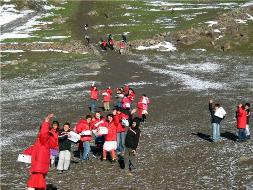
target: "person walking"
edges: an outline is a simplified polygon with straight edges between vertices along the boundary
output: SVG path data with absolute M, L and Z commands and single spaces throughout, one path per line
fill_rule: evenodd
M 99 92 L 97 88 L 94 83 L 91 85 L 90 92 L 91 108 L 91 112 L 94 113 L 95 113 L 97 105 L 97 102 L 99 98 Z
M 139 118 L 134 118 L 131 125 L 130 126 L 127 131 L 125 142 L 125 156 L 124 154 L 125 170 L 129 173 L 127 174 L 132 175 L 131 171 L 132 172 L 135 168 L 136 170 L 136 158 L 135 160 L 136 153 L 136 149 L 137 149 L 140 137 L 140 132 L 141 132 L 139 128 Z
M 109 111 L 110 109 L 110 105 L 112 93 L 111 87 L 109 87 L 102 93 L 103 97 L 104 109 L 105 111 Z

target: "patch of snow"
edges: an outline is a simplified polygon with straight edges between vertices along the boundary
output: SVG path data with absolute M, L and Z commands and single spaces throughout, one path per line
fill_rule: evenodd
M 237 19 L 235 19 L 236 22 L 240 24 L 246 24 L 247 22 L 247 20 Z
M 104 25 L 96 25 L 92 27 L 92 28 L 96 29 L 101 28 L 106 26 Z
M 248 20 L 253 20 L 253 16 L 247 13 L 246 15 L 248 16 Z
M 66 9 L 63 7 L 57 7 L 53 5 L 44 5 L 44 9 L 47 10 L 55 10 Z
M 48 37 L 44 37 L 44 39 L 61 39 L 70 38 L 72 36 L 52 36 Z
M 253 4 L 252 0 L 251 2 L 248 2 L 240 6 L 243 7 L 248 7 L 253 5 Z
M 156 45 L 148 46 L 139 46 L 135 49 L 140 50 L 145 50 L 152 49 L 156 49 L 160 50 L 158 49 L 163 48 L 159 51 L 175 51 L 176 49 L 176 48 L 172 43 L 164 41 L 165 42 L 162 42 Z
M 122 16 L 129 16 L 133 15 L 133 13 L 126 13 Z
M 199 49 L 191 49 L 194 51 L 201 51 L 204 52 L 208 50 L 199 48 L 197 48 Z
M 154 83 L 149 82 L 141 81 L 139 82 L 132 82 L 127 84 L 130 86 L 137 86 L 150 85 Z
M 0 50 L 1 53 L 16 53 L 25 52 L 23 50 Z
M 71 53 L 69 52 L 64 50 L 54 49 L 48 49 L 44 50 L 40 49 L 42 50 L 30 50 L 33 52 L 47 52 L 48 51 L 53 52 L 66 53 Z
M 219 33 L 220 33 L 222 32 L 218 29 L 214 29 L 214 32 Z
M 128 26 L 135 26 L 135 24 L 126 24 L 120 23 L 122 24 L 110 24 L 107 26 L 111 27 L 115 27 Z
M 19 11 L 16 10 L 14 5 L 2 5 L 0 8 L 0 26 L 4 25 L 13 21 L 19 18 L 23 17 L 29 13 L 35 12 L 31 10 Z
M 225 36 L 220 35 L 214 40 L 217 40 Z
M 41 41 L 37 41 L 35 42 L 31 42 L 35 44 L 37 43 L 40 44 L 53 44 L 55 42 L 45 42 Z
M 218 23 L 218 21 L 208 21 L 204 23 L 210 24 L 208 26 L 208 27 L 212 27 L 213 25 L 217 25 Z

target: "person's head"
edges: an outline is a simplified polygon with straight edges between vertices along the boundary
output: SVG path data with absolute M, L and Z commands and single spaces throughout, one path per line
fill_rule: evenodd
M 122 111 L 123 110 L 119 107 L 118 108 L 117 106 L 116 111 L 119 115 Z
M 138 128 L 140 124 L 140 119 L 136 117 L 132 120 L 131 127 L 136 128 Z
M 113 114 L 108 114 L 107 117 L 108 121 L 111 122 L 113 121 Z
M 134 93 L 134 90 L 131 88 L 129 88 L 129 93 Z
M 143 97 L 147 97 L 146 94 L 142 94 Z
M 100 119 L 101 116 L 100 111 L 96 111 L 95 114 L 95 118 Z
M 70 130 L 70 123 L 66 122 L 65 124 L 64 122 L 63 129 L 65 132 L 71 131 Z
M 91 115 L 87 115 L 86 118 L 87 123 L 90 123 L 92 119 L 92 116 Z
M 107 89 L 111 89 L 110 85 L 109 87 L 108 85 Z
M 220 104 L 218 103 L 217 102 L 214 106 L 214 108 L 216 111 L 219 107 L 220 109 Z
M 52 129 L 55 129 L 57 132 L 59 130 L 60 126 L 58 121 L 53 121 L 52 124 Z
M 244 106 L 247 111 L 250 107 L 250 103 L 245 103 L 245 106 Z

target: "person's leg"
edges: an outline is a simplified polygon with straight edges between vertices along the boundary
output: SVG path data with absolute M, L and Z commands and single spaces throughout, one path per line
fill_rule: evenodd
M 59 155 L 59 159 L 57 167 L 57 170 L 62 171 L 63 170 L 64 158 L 64 151 L 60 151 Z
M 216 134 L 218 142 L 220 139 L 221 141 L 220 132 L 220 124 L 217 123 L 216 130 L 217 134 Z
M 136 165 L 135 154 L 134 156 L 133 151 L 131 148 L 131 152 L 128 154 L 130 155 L 129 159 L 131 164 L 130 165 L 131 171 L 134 169 L 136 169 Z
M 68 170 L 70 165 L 71 155 L 70 151 L 69 150 L 65 150 L 65 154 L 64 165 L 64 170 Z
M 111 153 L 112 161 L 115 161 L 116 159 L 116 154 L 114 149 L 110 151 L 112 152 Z
M 88 160 L 89 159 L 90 145 L 88 141 L 84 141 L 86 142 L 83 142 L 83 160 Z
M 238 136 L 239 138 L 238 139 L 240 143 L 243 139 L 243 131 L 244 130 L 240 129 L 238 131 Z
M 119 133 L 117 133 L 117 154 L 120 154 L 121 152 L 120 142 L 121 138 L 121 134 Z
M 212 138 L 213 142 L 216 142 L 217 141 L 217 137 L 216 136 L 217 132 L 216 129 L 217 131 L 216 123 L 212 123 Z
M 250 134 L 249 125 L 247 123 L 246 128 L 246 138 L 250 139 L 248 138 L 250 138 Z
M 243 137 L 243 141 L 246 140 L 246 129 L 243 129 L 243 134 L 242 132 Z
M 107 151 L 103 149 L 103 158 L 101 159 L 106 160 L 107 152 Z
M 129 169 L 129 150 L 127 147 L 125 150 L 124 160 L 125 166 L 125 171 L 127 171 L 128 173 Z
M 121 135 L 121 145 L 122 145 L 121 149 L 123 149 L 121 151 L 124 155 L 125 147 L 125 142 L 126 132 L 122 132 Z
M 107 109 L 109 112 L 110 108 L 110 102 L 107 102 Z

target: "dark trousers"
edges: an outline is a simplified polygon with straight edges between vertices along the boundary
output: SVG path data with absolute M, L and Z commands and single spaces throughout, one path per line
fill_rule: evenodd
M 239 141 L 244 141 L 246 138 L 246 130 L 241 128 L 240 128 L 238 132 L 238 135 Z
M 135 156 L 133 153 L 133 149 L 129 148 L 125 148 L 125 155 L 124 159 L 125 165 L 125 169 L 126 171 L 130 170 L 130 171 L 134 169 L 136 169 L 136 165 Z

